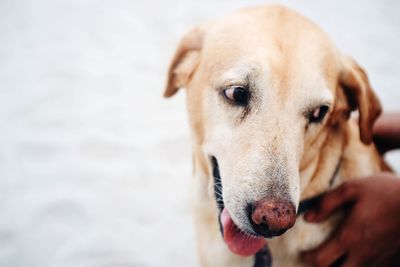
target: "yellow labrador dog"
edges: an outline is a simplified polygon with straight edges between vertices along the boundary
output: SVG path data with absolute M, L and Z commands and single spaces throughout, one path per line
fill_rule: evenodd
M 304 17 L 289 9 L 279 6 L 267 6 L 244 9 L 196 28 L 185 36 L 179 45 L 170 67 L 165 96 L 170 98 L 181 86 L 187 89 L 187 103 L 193 140 L 194 173 L 192 197 L 199 255 L 203 266 L 262 266 L 265 248 L 268 244 L 274 267 L 293 267 L 304 266 L 299 259 L 299 252 L 318 246 L 332 230 L 340 214 L 320 225 L 308 224 L 303 219 L 301 213 L 313 198 L 347 180 L 377 172 L 384 168 L 384 164 L 371 141 L 372 126 L 381 111 L 380 104 L 369 83 L 366 73 L 355 61 L 339 52 L 320 28 Z M 357 122 L 350 118 L 350 113 L 358 109 L 359 117 Z

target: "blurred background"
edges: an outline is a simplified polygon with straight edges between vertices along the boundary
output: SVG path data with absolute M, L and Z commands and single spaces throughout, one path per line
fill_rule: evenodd
M 214 0 L 191 1 L 177 0 L 115 1 L 85 0 L 46 1 L 0 0 L 0 267 L 136 267 L 197 266 L 190 210 L 187 199 L 191 172 L 191 154 L 183 90 L 174 98 L 166 100 L 162 98 L 168 64 L 180 37 L 194 25 L 245 6 L 268 3 L 268 1 Z M 327 31 L 342 51 L 354 56 L 368 72 L 373 86 L 382 100 L 386 111 L 400 110 L 400 62 L 399 57 L 400 35 L 400 2 L 395 0 L 377 1 L 345 1 L 294 0 L 290 1 L 275 1 L 292 7 L 310 18 Z M 393 152 L 389 157 L 390 163 L 400 169 L 400 155 Z

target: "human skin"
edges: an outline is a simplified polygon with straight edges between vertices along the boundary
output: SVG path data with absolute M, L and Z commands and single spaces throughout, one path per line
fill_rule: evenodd
M 302 252 L 302 260 L 310 266 L 321 267 L 335 266 L 350 267 L 383 267 L 400 266 L 400 177 L 390 173 L 381 173 L 376 175 L 362 179 L 357 179 L 344 184 L 324 195 L 316 206 L 305 214 L 305 220 L 312 223 L 320 223 L 337 211 L 342 210 L 344 216 L 338 227 L 328 239 L 319 247 L 311 251 Z M 374 128 L 374 139 L 379 149 L 383 153 L 393 149 L 400 148 L 400 113 L 384 114 L 377 122 Z M 343 264 L 338 265 L 339 261 Z
M 396 113 L 390 113 L 382 115 L 376 122 L 373 129 L 374 141 L 377 147 L 382 154 L 390 150 L 400 148 L 400 112 Z

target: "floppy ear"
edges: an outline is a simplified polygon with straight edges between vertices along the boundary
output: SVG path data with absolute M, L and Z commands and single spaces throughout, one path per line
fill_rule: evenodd
M 169 68 L 166 87 L 164 94 L 164 97 L 169 97 L 175 94 L 179 88 L 186 86 L 190 79 L 200 60 L 200 54 L 202 46 L 203 38 L 203 32 L 200 28 L 196 28 L 183 37 L 183 38 L 179 44 Z
M 358 109 L 359 113 L 359 121 L 360 137 L 363 143 L 368 144 L 372 143 L 372 128 L 375 121 L 382 111 L 380 103 L 370 84 L 366 73 L 354 60 L 349 57 L 344 57 L 342 62 L 343 66 L 339 79 L 339 84 L 342 88 L 347 98 L 348 104 L 350 106 L 350 110 L 354 110 Z

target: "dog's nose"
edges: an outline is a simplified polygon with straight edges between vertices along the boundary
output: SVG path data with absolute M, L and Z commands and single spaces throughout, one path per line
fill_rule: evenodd
M 277 236 L 283 234 L 286 230 L 290 228 L 294 225 L 296 218 L 296 210 L 294 205 L 291 201 L 279 199 L 264 199 L 259 201 L 258 201 L 251 205 L 250 219 L 252 223 L 253 228 L 256 232 L 265 237 L 270 237 Z

